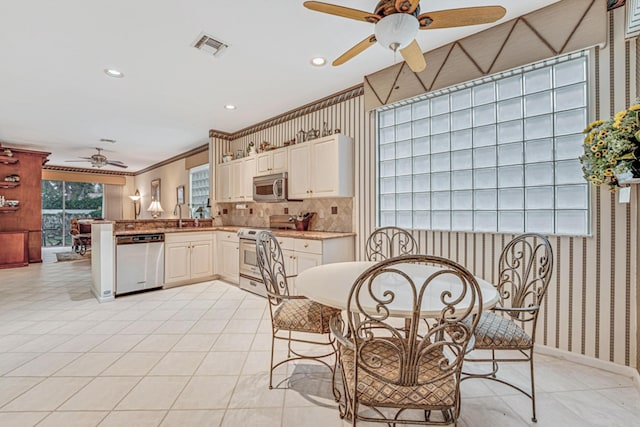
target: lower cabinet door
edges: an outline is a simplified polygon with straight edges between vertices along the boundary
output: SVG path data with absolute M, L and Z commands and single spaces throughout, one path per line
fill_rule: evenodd
M 190 267 L 192 279 L 197 278 L 211 276 L 213 272 L 212 244 L 210 240 L 205 241 L 196 241 L 191 243 L 191 263 Z
M 299 274 L 304 271 L 308 269 L 322 264 L 322 255 L 317 254 L 305 253 L 295 251 L 296 265 L 296 274 Z
M 221 255 L 221 269 L 220 273 L 223 278 L 233 283 L 237 284 L 239 281 L 239 243 L 231 241 L 221 241 L 219 244 Z
M 187 280 L 191 277 L 190 268 L 191 267 L 190 256 L 190 243 L 165 243 L 165 283 L 177 282 Z

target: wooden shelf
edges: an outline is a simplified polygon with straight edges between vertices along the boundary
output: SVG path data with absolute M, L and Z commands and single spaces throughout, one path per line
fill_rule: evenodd
M 1 155 L 0 156 L 0 164 L 13 164 L 18 163 L 19 159 L 18 158 Z
M 0 188 L 5 189 L 15 188 L 16 187 L 20 185 L 20 182 L 4 181 L 0 181 Z
M 6 206 L 2 206 L 4 207 L 0 207 L 0 213 L 12 213 L 18 210 L 19 208 L 19 206 L 12 207 Z

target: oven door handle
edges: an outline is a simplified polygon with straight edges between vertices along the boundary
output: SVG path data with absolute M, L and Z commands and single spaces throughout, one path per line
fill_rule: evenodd
M 273 195 L 277 198 L 281 197 L 280 196 L 278 193 L 278 182 L 282 180 L 281 179 L 277 179 L 275 180 L 274 180 L 272 188 Z

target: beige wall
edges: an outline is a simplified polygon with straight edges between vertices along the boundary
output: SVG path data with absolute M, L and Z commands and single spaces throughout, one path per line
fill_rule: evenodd
M 147 211 L 151 200 L 151 181 L 158 178 L 161 180 L 161 189 L 160 202 L 164 212 L 159 218 L 165 219 L 170 218 L 177 218 L 177 215 L 172 215 L 177 202 L 176 188 L 181 185 L 185 185 L 185 196 L 188 201 L 189 195 L 189 172 L 185 167 L 185 159 L 183 158 L 141 174 L 134 177 L 134 181 L 132 194 L 138 189 L 141 195 L 141 212 L 140 219 L 152 219 L 151 213 Z M 183 218 L 188 217 L 187 209 L 183 205 Z M 132 214 L 129 218 L 133 218 Z

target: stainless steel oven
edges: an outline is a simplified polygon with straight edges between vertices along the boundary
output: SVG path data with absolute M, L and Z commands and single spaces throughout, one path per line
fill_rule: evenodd
M 242 229 L 238 231 L 239 241 L 239 287 L 262 296 L 267 297 L 266 288 L 261 276 L 257 263 L 256 242 L 255 237 L 260 230 L 248 229 Z

